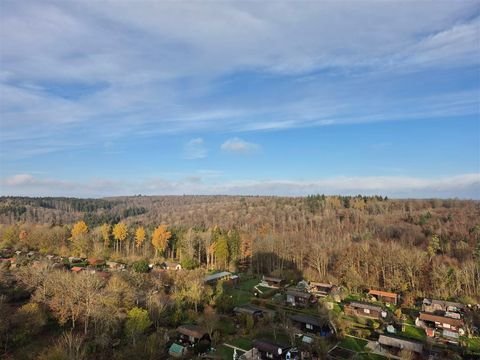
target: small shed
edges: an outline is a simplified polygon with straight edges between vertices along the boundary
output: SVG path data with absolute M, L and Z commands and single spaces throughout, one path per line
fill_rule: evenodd
M 423 344 L 418 342 L 408 340 L 391 336 L 384 335 L 380 335 L 378 342 L 382 347 L 387 348 L 393 348 L 401 350 L 405 349 L 406 350 L 420 354 L 424 353 L 423 352 Z
M 162 268 L 166 270 L 181 270 L 182 268 L 181 264 L 177 262 L 173 262 L 167 261 L 165 262 L 164 262 L 160 265 L 161 267 Z
M 316 297 L 312 294 L 295 290 L 287 290 L 286 295 L 286 301 L 288 305 L 295 306 L 306 307 L 316 303 L 317 301 Z
M 337 286 L 330 284 L 318 282 L 310 282 L 309 288 L 311 293 L 318 297 L 325 297 L 331 294 L 334 289 L 335 291 L 336 287 Z
M 205 283 L 210 284 L 214 284 L 220 280 L 225 280 L 229 279 L 232 274 L 230 272 L 224 271 L 222 272 L 220 272 L 212 274 L 205 276 L 204 281 Z
M 179 339 L 181 343 L 195 344 L 202 340 L 206 340 L 210 342 L 209 336 L 206 330 L 201 327 L 197 325 L 181 325 L 176 329 L 179 335 Z
M 392 304 L 397 306 L 398 300 L 398 294 L 395 293 L 378 290 L 373 290 L 373 289 L 369 291 L 369 295 L 373 296 L 375 298 L 379 301 Z
M 383 309 L 379 306 L 357 302 L 352 302 L 344 306 L 344 310 L 346 314 L 364 317 L 380 319 L 386 317 L 387 313 L 383 311 Z
M 253 346 L 257 351 L 260 359 L 266 359 L 283 360 L 287 358 L 287 354 L 290 347 L 283 345 L 264 340 L 254 340 Z
M 188 348 L 185 347 L 176 343 L 173 343 L 170 347 L 168 352 L 170 356 L 177 358 L 181 358 L 181 357 L 185 356 L 188 351 Z
M 272 277 L 266 276 L 264 275 L 262 278 L 263 285 L 274 288 L 279 288 L 283 285 L 285 281 L 283 279 L 279 278 Z
M 256 307 L 250 304 L 244 304 L 246 305 L 241 305 L 234 308 L 233 310 L 236 316 L 237 315 L 246 315 L 251 316 L 255 319 L 257 319 L 263 317 L 263 313 L 262 309 Z
M 291 320 L 296 327 L 303 331 L 314 334 L 320 336 L 327 336 L 332 334 L 332 328 L 328 320 L 322 320 L 321 318 L 308 315 L 298 314 L 290 316 Z

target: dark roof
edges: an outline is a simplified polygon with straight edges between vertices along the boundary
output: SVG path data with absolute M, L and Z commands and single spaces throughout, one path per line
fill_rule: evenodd
M 278 282 L 279 283 L 283 281 L 283 279 L 273 277 L 269 277 L 264 275 L 263 278 L 263 280 L 268 281 L 274 282 Z
M 420 312 L 419 319 L 424 321 L 439 322 L 437 323 L 447 324 L 458 327 L 463 325 L 464 323 L 462 319 L 456 319 L 448 317 L 422 312 Z
M 367 309 L 374 311 L 380 312 L 384 310 L 381 307 L 373 305 L 363 303 L 355 302 L 351 302 L 349 305 L 356 308 Z
M 286 294 L 289 295 L 291 295 L 297 297 L 308 299 L 312 297 L 313 296 L 309 293 L 295 290 L 287 290 Z
M 423 344 L 416 342 L 385 335 L 380 335 L 379 340 L 378 339 L 379 344 L 397 348 L 410 350 L 418 353 L 422 353 L 423 351 Z
M 305 324 L 310 324 L 316 326 L 322 326 L 326 323 L 323 320 L 317 317 L 306 315 L 296 314 L 298 315 L 294 315 L 290 316 L 290 319 L 297 322 Z
M 254 347 L 260 351 L 275 354 L 280 354 L 284 351 L 290 347 L 286 346 L 270 342 L 271 341 L 261 340 L 254 340 L 253 344 L 253 348 Z
M 240 313 L 253 315 L 257 313 L 262 313 L 262 309 L 261 309 L 249 304 L 245 304 L 247 305 L 241 305 L 234 308 L 233 311 L 236 313 Z
M 177 328 L 177 332 L 181 334 L 189 336 L 200 339 L 201 338 L 207 333 L 202 327 L 195 325 L 182 325 Z

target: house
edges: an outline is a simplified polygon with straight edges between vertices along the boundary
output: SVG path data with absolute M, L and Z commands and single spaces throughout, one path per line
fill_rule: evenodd
M 169 270 L 181 270 L 182 268 L 181 264 L 177 262 L 164 262 L 160 265 L 162 269 Z
M 439 300 L 424 298 L 422 304 L 422 311 L 427 313 L 444 312 L 448 312 L 459 313 L 465 311 L 465 306 L 461 303 Z
M 195 345 L 201 342 L 206 342 L 210 343 L 210 338 L 206 330 L 199 326 L 195 325 L 180 325 L 177 329 L 179 343 L 183 345 L 185 344 L 190 345 Z
M 309 315 L 298 314 L 290 316 L 290 318 L 293 324 L 297 328 L 302 331 L 320 336 L 327 336 L 332 334 L 332 328 L 328 320 L 323 320 L 317 317 L 311 316 Z
M 289 351 L 290 347 L 274 343 L 269 341 L 263 340 L 254 340 L 253 345 L 254 349 L 256 349 L 257 355 L 257 359 L 265 359 L 282 360 L 287 359 L 288 349 Z
M 78 273 L 82 271 L 84 269 L 81 267 L 75 266 L 71 268 L 71 271 L 75 273 Z
M 288 305 L 295 306 L 306 307 L 316 303 L 317 301 L 316 297 L 312 294 L 295 290 L 287 290 L 286 295 L 286 301 Z
M 352 302 L 344 306 L 345 314 L 358 316 L 378 319 L 385 318 L 388 314 L 379 306 L 357 302 Z
M 310 282 L 309 288 L 309 292 L 313 294 L 318 297 L 325 297 L 331 294 L 334 289 L 335 291 L 336 287 L 336 286 L 331 284 L 316 282 Z
M 265 276 L 265 274 L 262 278 L 262 281 L 260 285 L 262 286 L 274 288 L 279 288 L 284 284 L 284 280 L 279 278 Z
M 229 279 L 232 274 L 230 272 L 224 271 L 222 272 L 220 272 L 213 274 L 205 276 L 204 281 L 205 283 L 210 284 L 214 284 L 218 282 L 220 280 L 225 280 Z
M 464 321 L 460 318 L 455 318 L 423 312 L 420 312 L 418 319 L 424 323 L 427 327 L 439 329 L 446 329 L 450 331 L 463 333 Z M 423 324 L 419 323 L 420 327 Z
M 396 352 L 398 352 L 404 349 L 419 354 L 423 354 L 423 344 L 418 342 L 403 339 L 391 336 L 384 335 L 380 335 L 378 342 L 380 346 L 389 352 L 393 350 Z
M 168 352 L 170 356 L 177 358 L 181 358 L 185 356 L 187 354 L 188 350 L 188 348 L 183 346 L 176 343 L 173 343 L 170 347 Z
M 255 320 L 259 319 L 259 318 L 263 317 L 263 313 L 262 309 L 256 307 L 250 304 L 246 304 L 244 305 L 238 306 L 233 309 L 233 311 L 237 316 L 244 315 L 251 316 Z
M 399 297 L 398 294 L 395 293 L 378 290 L 370 290 L 368 294 L 373 297 L 378 301 L 395 305 L 397 305 Z

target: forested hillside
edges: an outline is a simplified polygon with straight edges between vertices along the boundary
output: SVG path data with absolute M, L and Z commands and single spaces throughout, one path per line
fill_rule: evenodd
M 444 298 L 478 296 L 480 292 L 480 203 L 473 201 L 447 200 L 392 200 L 379 197 L 327 197 L 320 195 L 303 198 L 269 197 L 189 196 L 148 197 L 142 196 L 102 199 L 38 198 L 3 197 L 0 202 L 0 211 L 2 247 L 37 249 L 44 253 L 130 259 L 153 258 L 155 254 L 178 260 L 190 267 L 203 265 L 208 268 L 249 270 L 259 274 L 281 274 L 285 276 L 304 276 L 311 280 L 328 281 L 343 285 L 354 291 L 370 286 L 399 291 L 416 296 L 430 294 Z M 172 235 L 159 247 L 152 242 L 154 230 L 159 224 Z M 86 221 L 85 235 L 78 238 L 72 237 L 72 225 L 79 221 Z M 123 236 L 118 235 L 119 222 L 123 228 Z

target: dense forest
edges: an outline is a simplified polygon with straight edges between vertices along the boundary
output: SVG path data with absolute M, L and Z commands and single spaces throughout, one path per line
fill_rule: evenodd
M 306 197 L 172 196 L 148 197 L 140 196 L 102 199 L 42 198 L 4 197 L 0 199 L 0 232 L 1 246 L 62 255 L 94 256 L 131 262 L 140 259 L 168 258 L 179 260 L 187 269 L 202 266 L 208 269 L 224 269 L 248 271 L 258 274 L 277 274 L 286 277 L 304 277 L 310 280 L 331 282 L 355 291 L 370 287 L 402 292 L 406 298 L 427 295 L 448 299 L 452 298 L 477 299 L 480 293 L 480 202 L 453 199 L 411 200 L 394 200 L 381 197 L 350 197 L 315 195 Z M 78 229 L 79 236 L 73 236 L 74 224 L 83 222 L 85 229 Z

